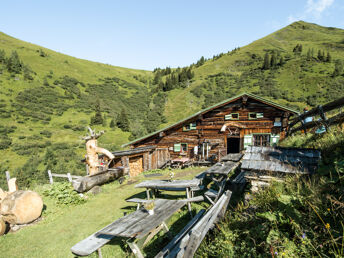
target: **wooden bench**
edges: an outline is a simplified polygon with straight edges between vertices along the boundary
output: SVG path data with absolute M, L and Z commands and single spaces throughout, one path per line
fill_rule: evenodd
M 201 219 L 199 214 L 182 229 L 177 236 L 174 237 L 169 244 L 164 247 L 158 254 L 156 257 L 193 257 L 199 246 L 207 233 L 214 225 L 218 221 L 223 218 L 229 202 L 232 192 L 227 190 L 212 207 Z

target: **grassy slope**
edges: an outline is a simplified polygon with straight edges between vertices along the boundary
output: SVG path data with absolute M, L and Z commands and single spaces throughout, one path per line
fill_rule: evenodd
M 203 99 L 199 99 L 189 91 L 199 86 L 209 75 L 213 75 L 224 72 L 230 74 L 238 76 L 247 71 L 261 68 L 262 62 L 242 65 L 238 65 L 238 61 L 249 62 L 253 53 L 263 59 L 266 51 L 277 50 L 284 56 L 288 54 L 293 57 L 293 48 L 298 44 L 303 44 L 303 50 L 302 55 L 306 56 L 308 49 L 314 48 L 314 57 L 316 57 L 319 49 L 330 52 L 332 56 L 332 63 L 312 62 L 310 71 L 308 72 L 301 69 L 302 60 L 299 58 L 292 59 L 286 63 L 283 67 L 278 69 L 275 79 L 277 82 L 277 87 L 283 90 L 289 91 L 290 98 L 302 95 L 306 96 L 316 93 L 322 94 L 329 86 L 326 82 L 332 73 L 334 68 L 334 60 L 340 59 L 344 61 L 344 30 L 340 29 L 323 27 L 318 25 L 304 22 L 296 22 L 261 39 L 255 41 L 237 51 L 227 54 L 216 60 L 209 60 L 203 65 L 195 69 L 195 78 L 188 89 L 175 89 L 169 95 L 168 102 L 166 106 L 165 114 L 169 122 L 174 122 L 179 120 L 186 116 L 198 111 L 203 103 Z M 259 88 L 251 86 L 255 79 L 248 78 L 248 82 L 236 93 L 247 92 L 251 92 L 260 95 Z M 283 99 L 274 99 L 268 96 L 263 96 L 273 100 L 281 104 L 292 104 L 296 107 L 302 108 L 306 103 L 300 102 Z M 266 70 L 265 75 L 270 74 Z M 224 96 L 224 98 L 228 98 L 232 96 Z
M 152 72 L 112 66 L 80 59 L 58 53 L 42 47 L 19 40 L 0 32 L 0 49 L 5 50 L 7 57 L 15 50 L 24 64 L 29 65 L 36 74 L 33 81 L 28 81 L 24 80 L 22 75 L 17 75 L 15 79 L 8 73 L 4 70 L 0 75 L 0 98 L 5 105 L 8 112 L 12 112 L 12 116 L 8 118 L 1 118 L 0 125 L 11 126 L 17 127 L 16 131 L 8 135 L 12 138 L 12 145 L 43 141 L 49 141 L 52 143 L 68 143 L 80 146 L 76 150 L 81 160 L 84 151 L 80 137 L 84 135 L 86 131 L 74 131 L 70 129 L 65 129 L 63 126 L 67 124 L 85 126 L 89 123 L 91 115 L 93 115 L 92 106 L 88 111 L 84 110 L 72 108 L 64 112 L 62 116 L 52 115 L 51 121 L 47 124 L 25 117 L 19 119 L 18 113 L 15 109 L 11 108 L 11 104 L 14 103 L 18 94 L 26 89 L 33 89 L 42 86 L 45 77 L 51 86 L 55 80 L 67 75 L 74 78 L 86 84 L 91 83 L 99 83 L 99 80 L 107 77 L 116 77 L 128 83 L 143 87 L 147 86 L 133 77 L 138 76 L 144 78 L 149 77 Z M 107 122 L 107 126 L 99 126 L 97 127 L 108 132 L 100 139 L 100 143 L 105 147 L 112 149 L 121 145 L 128 141 L 129 133 L 122 132 L 120 129 L 113 130 L 109 128 L 111 117 L 108 116 Z M 28 160 L 29 155 L 19 155 L 11 149 L 0 150 L 1 159 L 0 166 L 0 170 L 8 169 L 12 170 L 21 166 Z M 51 138 L 35 141 L 27 139 L 33 136 L 39 135 L 43 130 L 49 130 L 52 134 Z M 52 90 L 63 97 L 64 91 L 61 89 L 56 87 Z M 75 99 L 68 100 L 62 100 L 73 107 Z M 48 56 L 42 58 L 39 54 L 40 49 Z M 78 86 L 82 94 L 85 94 L 85 88 Z M 38 154 L 40 156 L 44 155 L 45 150 L 41 149 Z M 131 91 L 120 87 L 123 91 L 127 91 L 129 96 Z M 24 121 L 24 123 L 18 123 L 18 119 Z M 27 138 L 23 140 L 18 138 L 23 136 Z M 46 76 L 51 74 L 51 78 Z
M 129 204 L 124 200 L 133 196 L 141 198 L 145 198 L 145 190 L 134 188 L 135 184 L 146 179 L 142 174 L 135 178 L 131 179 L 132 183 L 129 185 L 127 180 L 123 185 L 119 185 L 118 181 L 106 185 L 102 187 L 102 193 L 95 196 L 89 195 L 88 201 L 83 205 L 62 207 L 56 206 L 53 200 L 47 197 L 43 197 L 46 208 L 43 214 L 43 220 L 34 225 L 25 228 L 15 233 L 10 233 L 0 237 L 0 249 L 1 257 L 73 257 L 70 248 L 75 244 L 115 220 L 123 216 L 123 212 L 133 212 L 136 208 L 135 204 Z M 122 248 L 124 247 L 122 240 L 118 239 L 103 247 L 102 250 L 103 257 L 123 257 L 128 256 L 127 250 Z M 179 170 L 175 171 L 175 178 L 180 179 L 190 179 L 206 168 L 191 168 L 189 169 Z M 187 209 L 183 208 L 181 212 L 173 216 L 169 224 L 170 225 L 177 221 L 174 227 L 179 223 L 185 223 L 185 219 L 188 220 Z M 161 238 L 156 242 L 157 237 L 154 238 L 149 246 L 144 251 L 155 255 L 159 249 L 154 247 L 157 245 L 161 248 Z M 159 171 L 164 177 L 150 177 L 153 179 L 169 178 L 169 170 Z M 35 190 L 41 192 L 50 186 L 47 185 L 36 188 Z M 197 204 L 193 204 L 194 209 L 198 210 L 201 206 Z M 173 235 L 181 229 L 179 224 L 178 229 L 174 228 Z M 185 198 L 177 193 L 171 193 L 179 195 L 177 197 Z

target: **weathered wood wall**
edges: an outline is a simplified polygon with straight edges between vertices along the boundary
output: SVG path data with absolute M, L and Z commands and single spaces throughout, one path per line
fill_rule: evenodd
M 204 142 L 209 142 L 211 147 L 208 153 L 208 157 L 214 154 L 225 153 L 227 150 L 227 137 L 240 137 L 240 149 L 244 148 L 244 135 L 253 134 L 262 134 L 267 133 L 276 134 L 283 138 L 285 133 L 284 132 L 288 124 L 288 120 L 291 114 L 289 112 L 279 109 L 267 104 L 249 98 L 244 105 L 241 98 L 236 101 L 210 111 L 202 115 L 193 118 L 162 133 L 158 134 L 132 145 L 132 147 L 140 147 L 150 145 L 155 145 L 161 148 L 168 149 L 171 158 L 184 157 L 194 158 L 194 147 L 199 146 Z M 188 150 L 185 152 L 174 152 L 173 148 L 175 143 L 188 143 Z M 187 131 L 183 130 L 183 126 L 192 122 L 197 122 L 196 129 Z M 225 116 L 232 113 L 239 113 L 239 120 L 225 120 Z M 249 119 L 250 112 L 263 113 L 263 118 Z M 231 132 L 227 129 L 222 133 L 221 129 L 226 123 L 232 132 L 237 128 L 239 134 L 231 136 Z M 281 118 L 281 127 L 274 127 L 275 118 Z M 153 155 L 152 161 L 158 158 Z

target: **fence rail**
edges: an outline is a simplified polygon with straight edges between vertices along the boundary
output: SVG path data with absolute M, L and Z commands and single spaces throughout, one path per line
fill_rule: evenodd
M 65 174 L 61 174 L 51 173 L 51 172 L 49 169 L 48 172 L 49 180 L 50 184 L 53 184 L 54 180 L 53 182 L 53 177 L 55 177 L 68 178 L 69 182 L 72 182 L 73 178 L 76 179 L 82 177 L 80 176 L 71 175 L 70 173 Z
M 338 109 L 344 106 L 344 97 L 341 98 L 334 101 L 321 106 L 321 105 L 314 108 L 304 113 L 292 120 L 289 126 L 287 133 L 287 137 L 298 131 L 303 130 L 306 134 L 306 130 L 312 128 L 321 126 L 325 126 L 327 132 L 330 126 L 337 124 L 344 123 L 344 111 L 328 119 L 327 118 L 325 113 L 333 110 Z M 315 116 L 319 115 L 321 119 L 317 121 L 312 121 L 305 123 L 304 119 Z M 292 128 L 300 122 L 302 124 L 295 128 Z

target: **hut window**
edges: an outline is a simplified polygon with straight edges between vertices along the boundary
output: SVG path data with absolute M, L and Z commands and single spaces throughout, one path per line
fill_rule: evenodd
M 245 135 L 244 138 L 244 148 L 245 150 L 248 146 L 252 145 L 252 135 Z
M 174 144 L 174 152 L 180 152 L 181 150 L 181 145 L 179 142 L 178 144 Z
M 183 131 L 186 131 L 195 130 L 197 125 L 196 122 L 193 122 L 184 126 L 183 127 Z
M 281 118 L 280 117 L 276 117 L 274 122 L 274 126 L 279 127 L 282 125 L 281 120 Z
M 187 152 L 188 150 L 188 144 L 186 143 L 181 143 L 181 148 L 182 152 Z
M 253 135 L 253 145 L 256 146 L 270 146 L 270 134 L 257 134 Z
M 239 113 L 230 113 L 232 114 L 225 115 L 225 120 L 238 120 L 239 118 Z
M 254 119 L 263 118 L 264 116 L 264 114 L 262 113 L 254 113 L 252 112 L 248 114 L 248 118 L 250 119 Z

